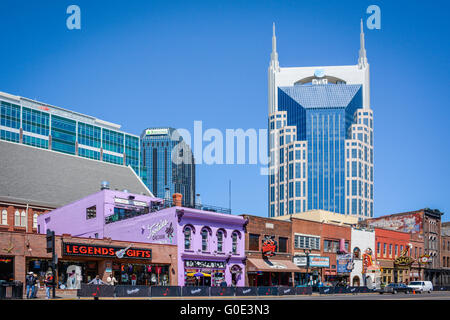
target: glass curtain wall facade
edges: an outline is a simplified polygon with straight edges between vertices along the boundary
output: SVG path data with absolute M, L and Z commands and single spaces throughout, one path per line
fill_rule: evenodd
M 142 164 L 145 169 L 145 177 L 143 177 L 143 181 L 156 197 L 171 200 L 172 193 L 179 193 L 183 195 L 182 202 L 184 206 L 193 206 L 195 203 L 195 164 L 191 149 L 176 132 L 174 128 L 155 128 L 144 130 L 141 136 Z M 172 161 L 172 152 L 177 153 L 173 155 L 179 159 L 183 159 L 180 163 Z
M 269 145 L 271 162 L 269 180 L 269 217 L 278 216 L 318 209 L 340 213 L 371 217 L 373 213 L 373 155 L 372 110 L 362 108 L 362 85 L 340 84 L 303 84 L 278 88 L 278 111 L 269 115 Z M 356 150 L 357 159 L 352 160 Z M 357 189 L 351 189 L 356 185 Z
M 139 136 L 126 133 L 119 130 L 120 126 L 71 111 L 41 103 L 25 98 L 0 93 L 0 139 L 7 141 L 15 142 L 91 159 L 122 165 L 131 166 L 139 177 L 141 176 L 140 141 Z

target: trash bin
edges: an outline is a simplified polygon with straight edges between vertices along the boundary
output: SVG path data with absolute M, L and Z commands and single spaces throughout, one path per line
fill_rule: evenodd
M 9 282 L 8 282 L 2 281 L 4 282 L 0 282 L 0 299 L 23 299 L 23 283 L 19 281 Z
M 5 299 L 6 295 L 6 289 L 7 285 L 6 284 L 4 281 L 1 281 L 0 284 L 0 300 L 3 299 Z
M 13 283 L 12 294 L 12 298 L 15 299 L 23 299 L 23 283 L 20 281 L 14 281 Z

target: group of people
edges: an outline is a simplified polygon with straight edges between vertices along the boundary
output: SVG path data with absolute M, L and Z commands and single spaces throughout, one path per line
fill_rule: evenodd
M 98 284 L 100 285 L 105 284 L 112 285 L 116 285 L 118 282 L 114 276 L 112 275 L 114 274 L 110 274 L 107 278 L 106 283 L 105 282 L 101 280 L 99 275 L 95 275 L 97 276 L 87 284 Z
M 27 299 L 30 299 L 37 298 L 37 294 L 40 287 L 40 283 L 37 274 L 34 273 L 30 271 L 26 277 L 26 295 Z M 50 300 L 50 290 L 53 288 L 54 284 L 53 273 L 50 271 L 48 271 L 45 276 L 44 283 L 46 291 L 46 298 Z

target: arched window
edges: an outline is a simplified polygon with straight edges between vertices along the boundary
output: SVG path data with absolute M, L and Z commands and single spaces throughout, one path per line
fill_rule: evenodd
M 217 252 L 223 252 L 223 247 L 224 231 L 222 230 L 218 230 L 217 233 Z
M 192 228 L 188 226 L 184 228 L 184 234 L 185 246 L 185 250 L 187 250 L 191 249 L 192 232 Z
M 35 213 L 33 215 L 33 228 L 37 228 L 37 221 L 38 215 L 39 214 Z
M 6 225 L 8 224 L 7 219 L 7 210 L 3 210 L 2 213 L 1 219 L 1 223 L 2 225 Z
M 235 254 L 237 253 L 237 247 L 238 239 L 240 236 L 239 232 L 235 231 L 232 234 L 232 253 Z
M 27 223 L 26 225 L 26 213 L 27 212 L 23 211 L 21 213 L 21 217 L 20 221 L 21 220 L 20 224 L 22 227 L 26 227 Z
M 20 217 L 20 213 L 17 209 L 15 212 L 14 219 L 14 224 L 15 226 L 19 226 L 21 225 L 20 222 L 21 224 Z
M 204 227 L 201 232 L 202 244 L 202 251 L 207 251 L 208 249 L 208 236 L 210 232 L 211 231 L 207 229 L 209 228 Z

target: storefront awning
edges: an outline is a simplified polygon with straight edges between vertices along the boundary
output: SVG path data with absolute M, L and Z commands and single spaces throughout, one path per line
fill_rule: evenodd
M 248 262 L 249 264 L 247 268 L 248 271 L 253 271 L 274 272 L 301 272 L 301 269 L 292 262 L 288 260 L 264 259 L 252 258 L 248 258 Z

